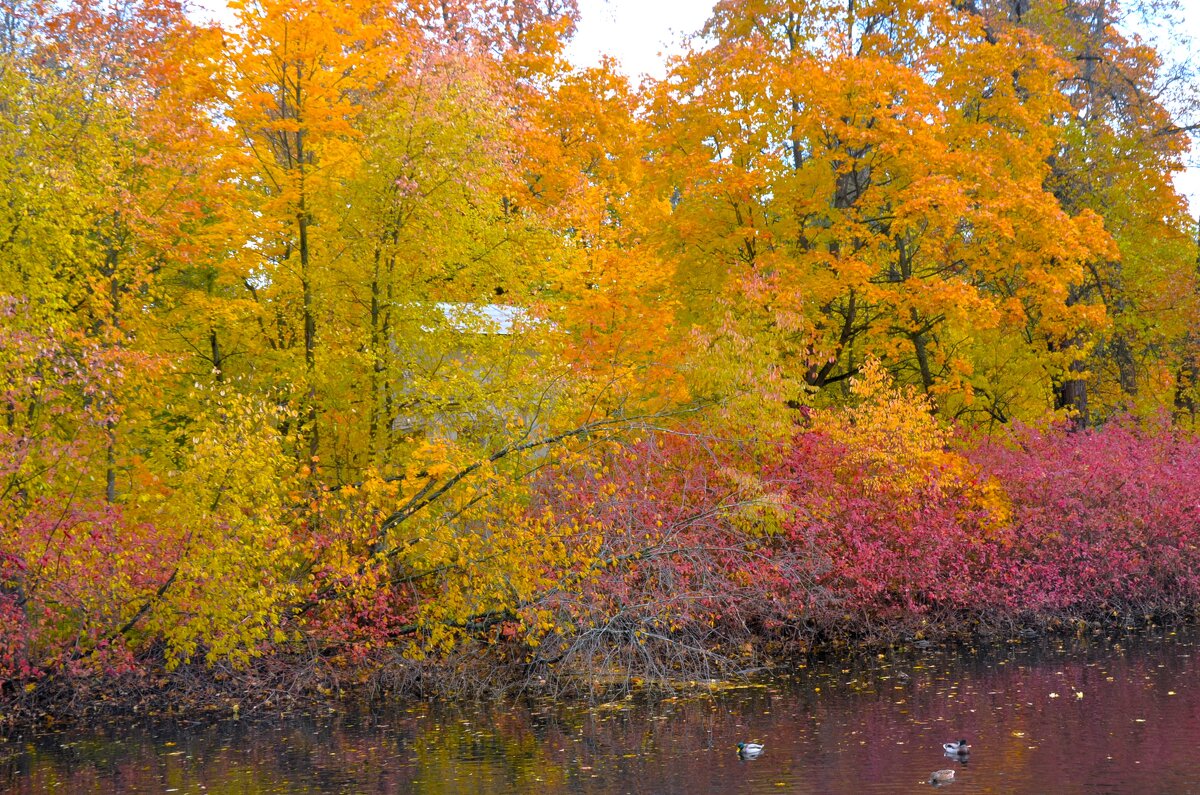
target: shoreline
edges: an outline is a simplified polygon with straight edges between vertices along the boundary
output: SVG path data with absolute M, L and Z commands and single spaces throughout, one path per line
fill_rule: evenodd
M 341 669 L 273 656 L 239 671 L 226 666 L 187 665 L 171 672 L 148 665 L 134 672 L 111 676 L 95 675 L 66 680 L 50 675 L 36 689 L 16 691 L 8 682 L 0 699 L 0 739 L 9 740 L 131 718 L 152 720 L 169 719 L 204 723 L 231 719 L 271 722 L 297 716 L 340 715 L 376 710 L 383 703 L 433 699 L 448 702 L 502 702 L 533 698 L 580 705 L 595 704 L 637 694 L 650 700 L 743 684 L 757 677 L 833 659 L 845 660 L 953 645 L 987 648 L 1052 639 L 1112 638 L 1149 629 L 1197 626 L 1200 607 L 1150 614 L 1101 610 L 1088 616 L 1046 616 L 1037 621 L 986 623 L 979 618 L 959 624 L 927 624 L 917 631 L 896 626 L 893 632 L 830 637 L 807 644 L 792 643 L 792 654 L 741 658 L 747 665 L 716 678 L 648 678 L 628 669 L 584 678 L 568 672 L 546 677 L 499 658 L 481 658 L 471 649 L 455 658 Z M 745 649 L 725 650 L 731 662 Z

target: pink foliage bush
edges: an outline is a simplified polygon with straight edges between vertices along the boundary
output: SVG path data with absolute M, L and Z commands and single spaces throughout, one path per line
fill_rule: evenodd
M 22 559 L 0 549 L 0 682 L 28 677 L 31 672 L 26 652 L 28 629 L 21 603 L 21 593 L 10 585 L 5 588 L 4 583 L 15 583 L 24 570 Z
M 827 595 L 824 610 L 814 618 L 824 627 L 851 622 L 888 620 L 940 611 L 971 608 L 999 559 L 1002 541 L 988 525 L 988 518 L 968 488 L 947 488 L 931 474 L 929 482 L 911 491 L 877 491 L 867 488 L 864 471 L 844 465 L 843 451 L 827 438 L 813 432 L 797 436 L 787 454 L 771 475 L 787 488 L 791 515 L 787 522 L 788 538 L 794 543 L 815 544 L 830 561 L 830 569 L 818 578 Z
M 1114 423 L 1097 430 L 1074 433 L 1014 428 L 1008 438 L 976 443 L 968 453 L 981 469 L 1001 481 L 1013 507 L 1011 540 L 990 575 L 992 608 L 1017 613 L 1113 610 L 1183 610 L 1200 600 L 1200 552 L 1197 548 L 1200 513 L 1200 442 L 1165 425 L 1147 428 Z
M 767 462 L 738 447 L 711 444 L 686 434 L 630 447 L 609 458 L 601 471 L 576 472 L 555 490 L 553 509 L 564 516 L 587 516 L 591 533 L 603 534 L 603 567 L 586 579 L 581 598 L 557 597 L 583 632 L 615 632 L 618 627 L 728 641 L 747 636 L 772 637 L 801 628 L 808 632 L 848 634 L 960 621 L 1019 622 L 1101 615 L 1185 611 L 1200 605 L 1200 442 L 1164 424 L 1147 427 L 1118 422 L 1089 432 L 1015 427 L 995 438 L 958 437 L 949 456 L 954 472 L 931 470 L 924 479 L 905 477 L 905 489 L 881 490 L 867 481 L 871 475 L 835 441 L 813 430 L 800 433 Z

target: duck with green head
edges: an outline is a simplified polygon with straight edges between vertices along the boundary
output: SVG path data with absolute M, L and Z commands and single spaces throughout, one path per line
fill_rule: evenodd
M 736 747 L 739 757 L 746 759 L 753 759 L 761 755 L 764 749 L 764 745 L 756 743 L 739 742 Z

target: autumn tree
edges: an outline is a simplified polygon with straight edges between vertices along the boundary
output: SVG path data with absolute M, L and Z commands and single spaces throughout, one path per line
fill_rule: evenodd
M 1063 118 L 1063 134 L 1050 156 L 1046 185 L 1069 213 L 1091 210 L 1101 216 L 1118 246 L 1109 255 L 1089 261 L 1081 279 L 1070 287 L 1070 302 L 1103 305 L 1112 322 L 1091 344 L 1078 339 L 1078 355 L 1057 387 L 1059 405 L 1071 408 L 1083 423 L 1093 414 L 1102 418 L 1118 410 L 1150 411 L 1167 405 L 1196 305 L 1195 270 L 1192 263 L 1192 223 L 1183 200 L 1172 184 L 1172 176 L 1183 168 L 1189 142 L 1189 120 L 1200 106 L 1186 63 L 1169 64 L 1148 42 L 1132 32 L 1140 14 L 1151 13 L 1169 22 L 1178 11 L 1178 4 L 1119 3 L 1114 0 L 1082 0 L 1060 4 L 1037 2 L 1021 4 L 973 3 L 968 6 L 992 33 L 1019 28 L 1033 32 L 1053 48 L 1067 66 L 1060 85 L 1071 109 Z
M 260 305 L 259 321 L 265 349 L 270 352 L 276 387 L 290 392 L 288 400 L 301 407 L 298 449 L 311 464 L 319 455 L 322 402 L 326 393 L 321 376 L 325 353 L 319 338 L 319 320 L 330 315 L 329 268 L 342 252 L 334 231 L 338 208 L 332 204 L 337 182 L 353 173 L 359 161 L 358 142 L 361 136 L 354 123 L 365 100 L 385 84 L 395 54 L 403 55 L 406 41 L 383 10 L 368 3 L 246 1 L 233 4 L 241 27 L 230 57 L 231 80 L 228 112 L 241 138 L 245 188 L 257 197 L 250 210 L 255 233 L 249 244 L 260 260 L 243 285 Z
M 434 40 L 503 57 L 518 54 L 545 63 L 544 58 L 554 58 L 559 49 L 558 45 L 573 34 L 579 13 L 577 0 L 409 0 L 400 4 L 401 15 L 412 21 Z
M 993 36 L 975 17 L 940 2 L 858 3 L 721 2 L 705 32 L 711 44 L 683 58 L 660 88 L 656 106 L 663 190 L 676 204 L 666 242 L 678 260 L 678 284 L 689 311 L 720 358 L 711 387 L 728 390 L 731 371 L 780 402 L 800 403 L 855 374 L 868 353 L 876 353 L 906 381 L 915 382 L 953 416 L 979 412 L 998 420 L 1045 411 L 1051 379 L 1069 365 L 1061 351 L 1066 341 L 1105 323 L 1103 311 L 1069 301 L 1070 285 L 1080 281 L 1086 262 L 1112 247 L 1098 217 L 1085 209 L 1072 216 L 1043 185 L 1059 133 L 1054 119 L 1068 107 L 1057 86 L 1065 68 L 1050 49 L 1019 29 Z
M 990 556 L 1009 516 L 1003 495 L 957 452 L 949 418 L 987 423 L 1196 405 L 1196 258 L 1169 175 L 1180 165 L 1188 125 L 1168 112 L 1179 79 L 1119 28 L 1113 3 L 1079 0 L 1060 6 L 975 0 L 722 0 L 700 40 L 663 81 L 635 89 L 611 62 L 576 70 L 564 55 L 579 12 L 572 0 L 237 1 L 228 31 L 193 24 L 176 0 L 16 1 L 0 8 L 0 674 L 35 677 L 39 669 L 125 665 L 150 648 L 170 665 L 312 649 L 334 665 L 446 651 L 469 635 L 524 639 L 516 654 L 569 637 L 614 605 L 638 629 L 706 631 L 718 623 L 721 589 L 739 588 L 745 613 L 726 625 L 738 639 L 801 605 L 823 554 L 841 549 L 865 589 L 886 574 L 840 530 L 885 506 L 881 543 L 906 561 L 932 498 L 941 529 L 966 515 Z M 708 604 L 676 598 L 671 611 L 621 606 L 639 588 L 663 596 L 688 581 Z M 825 553 L 812 555 L 814 533 L 787 512 L 823 523 Z M 669 516 L 653 504 L 673 488 Z

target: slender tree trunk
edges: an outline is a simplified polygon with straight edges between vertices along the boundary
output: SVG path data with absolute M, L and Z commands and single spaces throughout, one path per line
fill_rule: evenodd
M 917 360 L 923 389 L 927 395 L 930 391 L 934 383 L 930 365 L 927 342 L 924 333 L 914 333 L 910 337 Z
M 370 287 L 371 297 L 370 318 L 371 322 L 370 351 L 372 364 L 370 379 L 370 387 L 371 403 L 369 415 L 369 453 L 372 463 L 378 467 L 381 456 L 381 446 L 383 395 L 383 387 L 382 383 L 384 368 L 382 345 L 382 319 L 381 315 L 382 273 L 382 248 L 377 245 L 374 250 L 372 278 Z
M 1075 427 L 1084 428 L 1090 424 L 1087 381 L 1083 376 L 1087 369 L 1087 363 L 1081 355 L 1086 339 L 1080 334 L 1058 345 L 1050 344 L 1050 350 L 1060 350 L 1071 354 L 1070 362 L 1057 388 L 1055 399 L 1055 409 L 1070 411 Z M 1077 285 L 1070 287 L 1066 303 L 1069 307 L 1085 299 L 1087 287 Z
M 210 353 L 215 379 L 218 383 L 224 382 L 223 363 L 223 359 L 216 330 L 210 327 L 209 337 Z
M 297 134 L 297 160 L 299 164 L 299 201 L 297 217 L 298 235 L 298 251 L 300 263 L 303 314 L 305 370 L 307 390 L 307 409 L 308 451 L 310 462 L 318 456 L 319 440 L 315 352 L 316 326 L 309 232 L 309 218 L 306 193 L 303 130 Z
M 115 422 L 110 422 L 105 425 L 107 429 L 106 438 L 105 458 L 106 464 L 106 483 L 105 498 L 107 503 L 112 504 L 116 502 L 116 477 L 115 466 L 116 462 L 115 449 Z
M 384 450 L 385 461 L 390 461 L 395 440 L 392 424 L 395 418 L 395 407 L 393 385 L 393 369 L 394 365 L 393 332 L 391 324 L 395 297 L 394 291 L 396 258 L 394 252 L 394 248 L 400 236 L 397 230 L 392 232 L 393 253 L 388 256 L 384 277 L 385 290 L 381 334 L 382 352 L 384 357 L 381 363 L 381 376 L 383 395 L 383 429 L 385 445 Z

